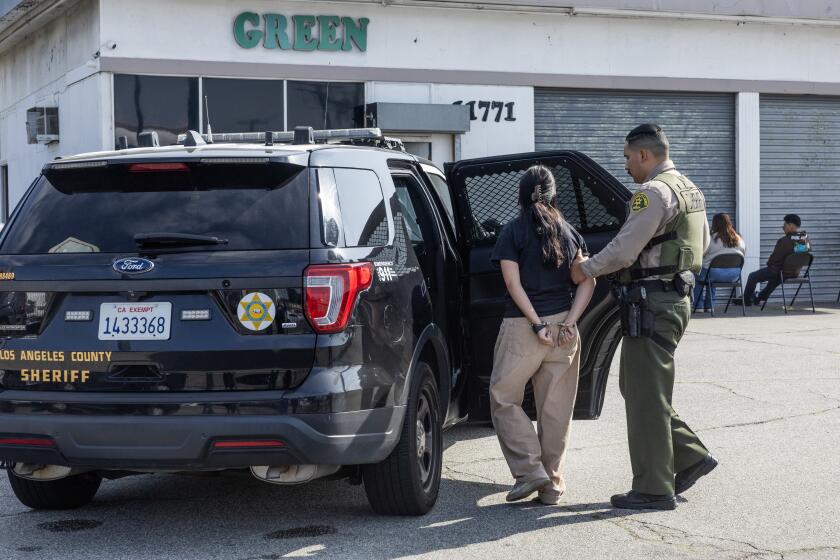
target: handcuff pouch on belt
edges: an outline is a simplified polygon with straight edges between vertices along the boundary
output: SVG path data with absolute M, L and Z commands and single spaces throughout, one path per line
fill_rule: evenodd
M 696 279 L 694 274 L 689 270 L 685 270 L 674 275 L 672 282 L 676 293 L 683 297 L 688 296 L 694 288 Z

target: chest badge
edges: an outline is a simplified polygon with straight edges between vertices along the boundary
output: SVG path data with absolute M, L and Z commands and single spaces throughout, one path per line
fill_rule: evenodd
M 254 292 L 245 295 L 239 302 L 237 315 L 241 324 L 248 329 L 254 331 L 262 331 L 269 327 L 274 321 L 276 310 L 273 300 L 266 294 L 259 292 Z

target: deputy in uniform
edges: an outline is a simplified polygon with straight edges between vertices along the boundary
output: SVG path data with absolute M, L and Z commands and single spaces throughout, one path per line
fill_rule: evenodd
M 717 466 L 717 462 L 697 436 L 677 414 L 671 405 L 675 371 L 674 353 L 687 325 L 690 315 L 689 293 L 695 272 L 700 272 L 703 254 L 710 239 L 703 194 L 689 179 L 678 172 L 669 157 L 667 136 L 657 124 L 643 124 L 632 130 L 625 139 L 624 153 L 626 170 L 641 187 L 632 199 L 628 218 L 614 239 L 598 254 L 573 266 L 572 279 L 577 282 L 620 271 L 618 292 L 622 307 L 622 326 L 624 334 L 620 363 L 620 390 L 625 400 L 630 456 L 633 474 L 632 491 L 611 497 L 611 503 L 618 508 L 641 509 L 675 509 L 675 494 L 680 494 Z

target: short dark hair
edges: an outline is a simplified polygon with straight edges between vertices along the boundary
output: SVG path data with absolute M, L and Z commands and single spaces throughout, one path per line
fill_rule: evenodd
M 625 141 L 628 146 L 635 149 L 647 149 L 657 156 L 662 156 L 667 155 L 669 148 L 669 142 L 663 130 L 659 125 L 651 123 L 645 123 L 636 127 L 627 134 Z
M 792 224 L 797 227 L 801 227 L 801 219 L 798 215 L 794 214 L 789 214 L 784 216 L 784 222 L 788 224 Z

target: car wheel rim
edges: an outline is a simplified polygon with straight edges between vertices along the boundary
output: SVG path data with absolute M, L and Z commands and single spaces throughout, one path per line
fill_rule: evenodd
M 429 403 L 429 399 L 425 391 L 420 396 L 416 421 L 416 453 L 421 483 L 424 490 L 428 490 L 433 480 L 436 459 L 435 455 L 436 439 L 434 430 L 435 420 L 433 411 Z

